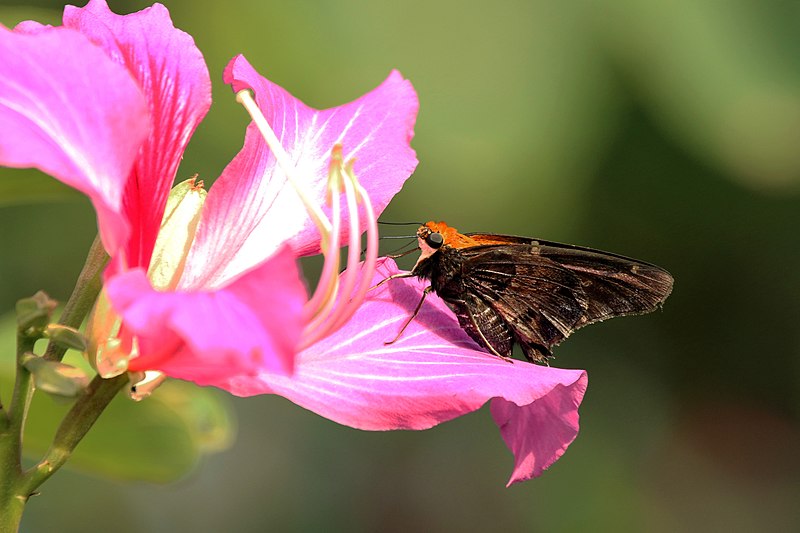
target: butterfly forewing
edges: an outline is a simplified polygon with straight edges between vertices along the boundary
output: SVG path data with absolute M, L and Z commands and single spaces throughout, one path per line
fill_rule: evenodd
M 467 234 L 480 242 L 487 239 L 499 244 L 473 247 L 474 253 L 481 253 L 483 248 L 503 248 L 507 246 L 514 250 L 530 249 L 530 255 L 546 258 L 572 272 L 580 281 L 588 303 L 588 308 L 581 325 L 623 315 L 648 313 L 661 305 L 672 291 L 673 278 L 667 271 L 655 265 L 623 256 L 583 247 L 535 239 L 500 235 Z M 524 258 L 526 254 L 512 253 L 516 257 Z

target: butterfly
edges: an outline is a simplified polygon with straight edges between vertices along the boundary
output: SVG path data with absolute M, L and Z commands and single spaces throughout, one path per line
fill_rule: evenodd
M 493 354 L 510 360 L 514 345 L 518 344 L 528 361 L 546 364 L 552 356 L 551 348 L 583 326 L 618 316 L 648 313 L 660 307 L 672 291 L 673 278 L 667 271 L 653 264 L 594 249 L 531 238 L 481 233 L 462 234 L 445 223 L 430 221 L 418 228 L 416 234 L 421 255 L 411 271 L 393 275 L 384 280 L 415 276 L 430 282 L 412 315 L 392 342 L 400 338 L 405 327 L 416 317 L 426 297 L 431 291 L 447 303 L 456 316 L 460 325 L 473 340 Z

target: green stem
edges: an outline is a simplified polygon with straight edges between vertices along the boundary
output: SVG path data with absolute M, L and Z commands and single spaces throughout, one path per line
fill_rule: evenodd
M 4 483 L 0 488 L 0 532 L 7 533 L 18 531 L 25 505 L 27 499 L 17 496 L 16 483 L 11 483 Z
M 0 410 L 3 419 L 0 423 L 0 533 L 17 531 L 27 500 L 34 490 L 62 465 L 114 396 L 128 380 L 126 374 L 110 380 L 95 379 L 82 397 L 76 401 L 60 426 L 50 450 L 43 461 L 31 470 L 23 473 L 21 460 L 24 427 L 34 390 L 31 375 L 22 363 L 25 354 L 33 351 L 36 339 L 19 332 L 17 339 L 17 356 L 16 379 L 10 405 L 7 412 Z M 91 247 L 86 262 L 80 274 L 74 290 L 61 315 L 59 323 L 75 328 L 79 327 L 91 309 L 102 287 L 102 271 L 108 259 L 98 236 Z M 50 342 L 44 357 L 49 360 L 60 361 L 67 350 Z
M 0 516 L 0 531 L 17 531 L 26 499 L 19 498 L 18 483 L 23 474 L 21 464 L 22 437 L 25 420 L 33 393 L 31 373 L 22 364 L 23 358 L 26 353 L 33 350 L 36 339 L 28 336 L 18 330 L 17 335 L 16 378 L 5 426 L 0 435 L 0 481 Z
M 33 351 L 35 343 L 37 339 L 27 336 L 21 332 L 17 332 L 17 339 L 16 370 L 16 378 L 10 406 L 9 407 L 9 425 L 8 430 L 17 433 L 21 444 L 22 432 L 33 392 L 32 381 L 32 376 L 23 363 L 23 358 L 26 353 Z
M 58 428 L 52 445 L 39 464 L 25 472 L 20 486 L 25 496 L 30 495 L 57 470 L 66 463 L 72 452 L 116 395 L 128 382 L 127 373 L 108 379 L 104 379 L 99 376 L 95 377 L 85 392 L 75 403 Z
M 59 324 L 75 328 L 79 328 L 85 318 L 91 310 L 102 288 L 102 272 L 109 258 L 98 235 L 93 242 L 82 270 L 79 276 L 74 289 L 64 308 L 59 320 Z M 44 355 L 45 360 L 61 361 L 67 349 L 50 342 Z

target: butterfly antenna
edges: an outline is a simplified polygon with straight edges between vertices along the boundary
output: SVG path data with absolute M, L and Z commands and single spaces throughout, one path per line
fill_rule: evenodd
M 378 221 L 378 224 L 387 225 L 394 225 L 398 226 L 407 225 L 411 225 L 422 226 L 423 224 L 424 223 L 416 222 L 396 222 Z
M 419 249 L 418 246 L 414 246 L 414 247 L 406 251 L 401 251 L 406 247 L 414 245 L 416 241 L 412 241 L 398 248 L 391 254 L 385 256 L 391 258 L 396 258 L 404 256 L 413 252 Z M 402 238 L 407 239 L 417 237 L 415 236 L 400 236 L 396 237 L 388 236 L 380 238 Z M 362 252 L 362 256 L 365 252 L 366 248 Z

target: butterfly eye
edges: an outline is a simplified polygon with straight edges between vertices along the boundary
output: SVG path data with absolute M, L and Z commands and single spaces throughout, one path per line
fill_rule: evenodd
M 431 232 L 425 239 L 426 243 L 432 248 L 437 249 L 441 247 L 443 243 L 444 239 L 441 233 L 435 232 Z

